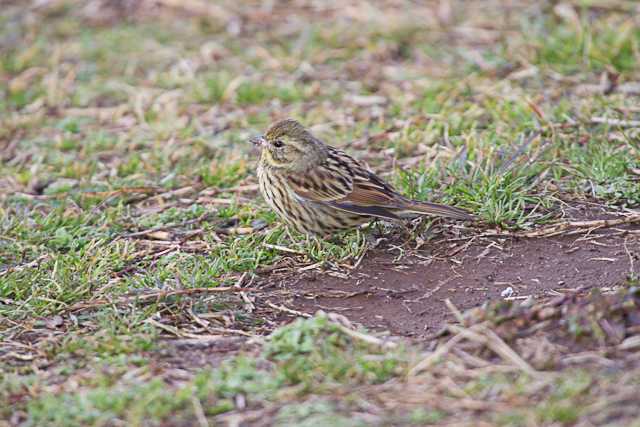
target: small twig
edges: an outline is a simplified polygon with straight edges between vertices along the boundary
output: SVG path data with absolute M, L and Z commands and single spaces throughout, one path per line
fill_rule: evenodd
M 636 335 L 627 338 L 618 345 L 619 350 L 631 350 L 640 349 L 640 335 Z
M 255 192 L 259 190 L 259 184 L 247 184 L 243 185 L 239 185 L 235 187 L 225 188 L 213 188 L 205 190 L 200 193 L 203 196 L 211 196 L 216 195 L 222 193 L 236 193 L 251 192 Z
M 310 314 L 294 310 L 286 307 L 282 305 L 277 305 L 272 303 L 268 300 L 264 303 L 268 306 L 274 309 L 285 313 L 294 315 L 300 317 L 311 318 L 312 316 Z
M 210 427 L 204 411 L 201 403 L 199 397 L 194 394 L 191 395 L 191 400 L 198 423 L 200 427 Z
M 490 349 L 504 359 L 509 361 L 516 366 L 528 374 L 532 375 L 537 373 L 537 371 L 523 359 L 510 347 L 492 330 L 483 326 L 482 325 L 481 329 L 488 341 L 487 343 Z
M 147 318 L 145 322 L 165 331 L 180 338 L 188 337 L 192 338 L 198 336 L 196 335 L 182 332 L 177 328 L 173 326 L 164 324 L 159 322 L 152 318 Z
M 624 224 L 628 224 L 640 222 L 640 214 L 635 214 L 624 218 L 618 219 L 583 221 L 570 221 L 562 223 L 525 233 L 522 233 L 521 236 L 526 237 L 538 237 L 547 236 L 560 233 L 566 230 L 574 228 L 606 228 Z
M 269 249 L 272 249 L 283 252 L 290 253 L 298 255 L 305 255 L 305 253 L 300 251 L 289 248 L 284 246 L 265 243 L 263 243 L 263 246 Z
M 186 312 L 193 320 L 195 322 L 202 327 L 207 330 L 209 329 L 209 322 L 206 320 L 201 318 L 193 312 L 192 308 L 187 308 Z
M 397 344 L 393 342 L 383 340 L 374 336 L 360 332 L 355 330 L 355 328 L 348 318 L 340 314 L 333 312 L 323 313 L 320 315 L 326 315 L 327 318 L 344 333 L 355 339 L 363 341 L 369 344 L 388 349 L 392 349 L 397 347 Z
M 110 191 L 94 192 L 83 192 L 73 193 L 81 197 L 110 197 L 122 194 L 135 194 L 140 193 L 149 194 L 156 193 L 160 191 L 157 187 L 130 187 L 128 188 L 122 188 Z M 70 193 L 62 193 L 68 196 Z
M 187 1 L 173 0 L 158 0 L 157 4 L 170 8 L 174 8 L 195 16 L 218 20 L 221 22 L 228 22 L 233 18 L 229 11 L 219 5 L 202 0 L 191 0 Z
M 591 231 L 598 229 L 614 227 L 619 225 L 640 223 L 640 214 L 633 214 L 623 218 L 617 219 L 582 221 L 567 221 L 540 228 L 535 230 L 524 232 L 516 232 L 504 231 L 497 233 L 486 233 L 475 237 L 524 237 L 528 238 L 543 237 L 548 237 L 558 235 L 566 232 L 573 233 L 580 229 L 593 229 Z
M 197 189 L 193 186 L 190 185 L 188 186 L 160 193 L 150 198 L 153 199 L 167 199 L 172 197 L 181 196 L 188 194 L 196 190 Z
M 342 332 L 350 337 L 367 343 L 373 345 L 380 347 L 384 349 L 393 349 L 397 347 L 396 343 L 390 341 L 386 341 L 371 335 L 365 334 L 348 328 L 338 323 L 333 324 Z
M 437 363 L 439 359 L 450 351 L 458 342 L 462 341 L 465 337 L 463 334 L 459 333 L 455 335 L 445 343 L 437 348 L 436 350 L 428 355 L 411 369 L 408 374 L 410 376 L 414 376 L 430 368 L 433 364 Z
M 465 324 L 464 318 L 462 314 L 458 308 L 453 304 L 449 298 L 447 298 L 446 300 L 445 298 L 445 303 L 448 309 L 449 309 L 460 324 L 463 325 Z
M 174 228 L 183 227 L 189 225 L 196 224 L 202 222 L 208 218 L 209 216 L 213 215 L 210 211 L 201 215 L 197 218 L 182 222 L 183 223 L 177 223 L 158 226 L 136 232 L 129 233 L 121 235 L 121 237 L 126 238 L 136 237 L 141 236 L 148 235 L 158 231 L 162 231 Z
M 430 298 L 437 292 L 446 284 L 451 281 L 454 277 L 455 276 L 451 276 L 439 282 L 438 283 L 435 287 L 431 289 L 421 296 L 415 299 L 409 300 L 404 300 L 407 302 L 416 303 L 422 301 L 422 300 Z
M 0 277 L 8 274 L 14 272 L 18 272 L 28 268 L 34 267 L 38 265 L 49 257 L 49 254 L 43 254 L 34 260 L 20 265 L 9 267 L 5 269 L 0 271 Z
M 260 339 L 259 337 L 255 335 L 245 331 L 238 329 L 234 329 L 219 327 L 215 327 L 209 326 L 207 329 L 213 332 L 225 334 L 231 334 L 249 337 L 253 339 L 255 341 L 259 341 Z
M 314 269 L 319 267 L 323 265 L 324 263 L 324 261 L 319 261 L 319 262 L 307 265 L 299 268 L 298 271 L 298 272 L 302 272 Z
M 517 148 L 512 154 L 510 158 L 501 165 L 498 169 L 498 173 L 502 175 L 506 174 L 512 170 L 516 165 L 516 161 L 524 154 L 527 149 L 536 138 L 540 135 L 540 131 L 536 131 L 527 137 L 522 139 L 522 141 Z
M 221 234 L 230 235 L 245 235 L 254 233 L 257 229 L 253 227 L 230 227 L 232 228 L 220 229 L 214 230 L 217 232 Z
M 245 307 L 249 313 L 251 313 L 255 310 L 255 306 L 251 300 L 245 292 L 241 291 L 240 295 L 243 300 L 245 304 Z M 249 272 L 244 272 L 240 277 L 234 286 L 236 288 L 240 289 L 248 273 Z
M 233 293 L 241 292 L 256 291 L 256 289 L 229 287 L 218 287 L 214 288 L 196 288 L 155 292 L 136 295 L 126 295 L 114 300 L 99 299 L 92 302 L 75 304 L 65 309 L 66 312 L 70 312 L 94 308 L 106 305 L 120 305 L 132 302 L 141 302 L 154 299 L 158 301 L 169 297 L 176 296 L 199 294 L 216 293 L 224 293 L 228 292 Z
M 496 354 L 505 360 L 510 362 L 526 373 L 531 375 L 539 373 L 524 360 L 499 337 L 495 332 L 483 325 L 476 325 L 472 328 L 466 328 L 456 325 L 449 325 L 448 327 L 452 332 L 456 332 L 457 335 L 486 346 Z
M 523 295 L 519 296 L 514 296 L 504 297 L 503 300 L 506 301 L 524 300 L 535 297 L 532 295 Z
M 627 238 L 624 239 L 623 246 L 625 251 L 629 259 L 629 263 L 630 265 L 629 270 L 631 279 L 635 279 L 634 257 L 630 251 L 627 244 Z
M 591 117 L 590 122 L 593 124 L 605 124 L 613 126 L 622 127 L 632 127 L 630 128 L 640 127 L 640 121 L 634 120 L 626 120 L 614 119 L 603 117 Z
M 21 192 L 15 192 L 15 194 L 26 198 L 38 200 L 65 199 L 72 195 L 80 197 L 103 197 L 108 198 L 122 194 L 150 194 L 157 193 L 159 190 L 153 187 L 133 187 L 131 188 L 123 188 L 111 191 L 97 192 L 85 192 L 69 191 L 51 195 L 37 195 Z

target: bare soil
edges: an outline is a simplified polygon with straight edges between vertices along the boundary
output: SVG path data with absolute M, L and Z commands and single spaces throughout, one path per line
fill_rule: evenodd
M 398 248 L 385 248 L 370 250 L 357 268 L 346 274 L 335 272 L 305 272 L 295 278 L 271 278 L 271 287 L 281 290 L 283 305 L 311 315 L 318 310 L 339 312 L 353 321 L 375 330 L 388 330 L 391 334 L 417 338 L 423 338 L 432 335 L 447 321 L 454 320 L 451 308 L 445 302 L 448 298 L 460 312 L 498 299 L 525 300 L 529 297 L 538 301 L 580 289 L 584 290 L 594 287 L 609 288 L 625 281 L 633 272 L 640 254 L 640 225 L 546 238 L 511 238 L 505 239 L 485 238 L 453 244 L 444 239 L 398 259 Z

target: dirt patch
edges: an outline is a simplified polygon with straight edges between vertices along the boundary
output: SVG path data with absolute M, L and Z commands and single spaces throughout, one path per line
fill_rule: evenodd
M 398 259 L 397 248 L 376 249 L 369 252 L 358 267 L 346 275 L 330 272 L 305 274 L 295 279 L 279 280 L 271 282 L 285 293 L 284 304 L 303 312 L 312 313 L 318 310 L 339 312 L 354 321 L 377 330 L 387 330 L 393 334 L 419 338 L 434 334 L 447 320 L 453 320 L 451 311 L 444 302 L 448 299 L 460 310 L 469 309 L 495 299 L 524 300 L 530 296 L 537 300 L 559 295 L 578 288 L 587 289 L 592 287 L 609 288 L 626 280 L 631 274 L 640 253 L 639 226 L 630 226 L 623 229 L 608 229 L 586 235 L 563 236 L 550 238 L 506 239 L 482 238 L 472 242 L 439 242 L 422 251 Z

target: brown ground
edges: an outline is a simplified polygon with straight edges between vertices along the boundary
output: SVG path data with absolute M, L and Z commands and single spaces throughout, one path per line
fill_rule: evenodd
M 631 274 L 640 254 L 640 225 L 603 229 L 588 234 L 584 231 L 578 234 L 544 238 L 485 238 L 451 243 L 444 239 L 397 261 L 398 249 L 386 248 L 370 250 L 359 266 L 348 274 L 328 272 L 306 272 L 295 278 L 271 278 L 269 288 L 283 292 L 283 305 L 311 314 L 319 310 L 339 312 L 351 320 L 377 330 L 388 330 L 391 334 L 421 338 L 435 333 L 445 321 L 452 319 L 451 311 L 444 302 L 447 298 L 462 311 L 499 298 L 510 287 L 513 291 L 508 299 L 525 300 L 529 295 L 538 300 L 559 295 L 570 290 L 595 287 L 606 288 L 621 283 Z

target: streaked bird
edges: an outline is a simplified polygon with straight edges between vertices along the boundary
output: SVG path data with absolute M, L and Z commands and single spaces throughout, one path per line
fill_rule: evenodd
M 462 220 L 474 220 L 474 216 L 465 210 L 445 205 L 409 199 L 400 194 L 371 171 L 362 163 L 344 152 L 326 144 L 311 134 L 303 125 L 291 118 L 272 124 L 263 136 L 251 138 L 251 142 L 262 149 L 257 171 L 261 193 L 269 205 L 285 223 L 302 233 L 310 233 L 324 236 L 341 230 L 350 229 L 376 218 L 396 220 L 424 215 L 433 215 Z

